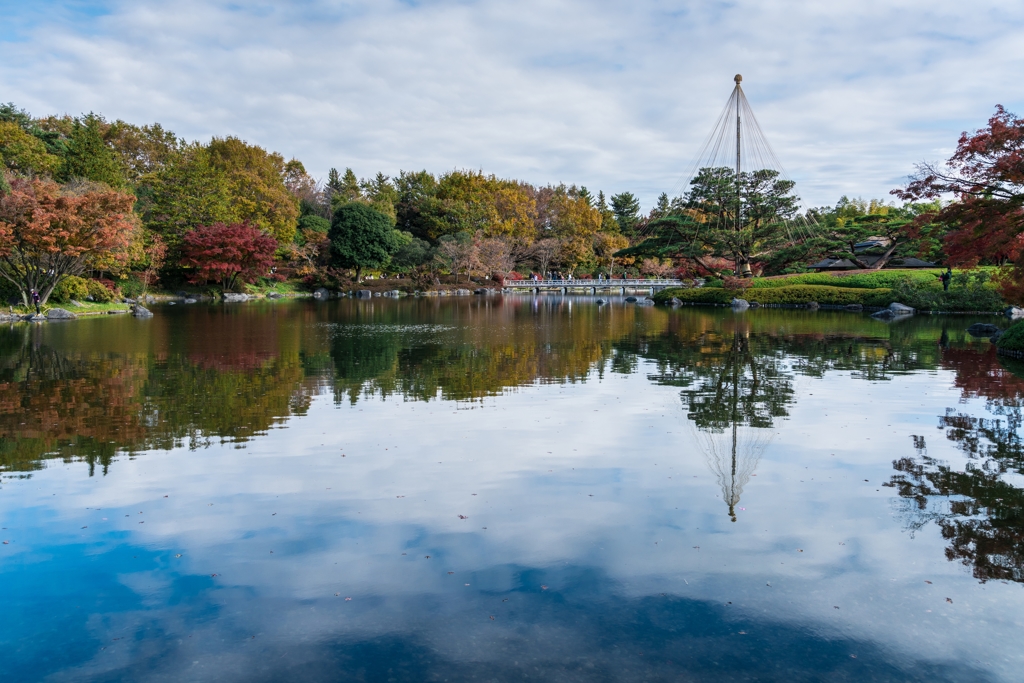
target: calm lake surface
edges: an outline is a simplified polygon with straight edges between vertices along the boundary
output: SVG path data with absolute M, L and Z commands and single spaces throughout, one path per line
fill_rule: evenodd
M 1024 665 L 1024 452 L 1020 438 L 1024 370 L 964 333 L 973 318 L 925 315 L 891 325 L 846 312 L 644 308 L 618 301 L 600 308 L 589 298 L 523 297 L 304 301 L 162 307 L 150 321 L 122 316 L 0 328 L 0 677 L 5 681 L 1020 681 Z

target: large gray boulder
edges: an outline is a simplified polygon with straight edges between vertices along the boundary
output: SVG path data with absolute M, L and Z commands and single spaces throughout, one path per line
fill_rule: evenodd
M 455 296 L 472 296 L 473 292 L 468 289 L 461 288 L 454 291 Z
M 313 298 L 319 301 L 324 301 L 328 299 L 330 295 L 328 289 L 321 287 L 314 290 L 313 294 Z
M 356 293 L 356 297 L 361 299 L 366 298 L 372 298 L 373 294 L 372 290 L 358 290 Z
M 676 297 L 673 297 L 669 302 L 671 306 L 676 307 L 680 306 L 682 305 L 682 301 Z
M 47 311 L 46 316 L 48 320 L 68 320 L 78 318 L 75 314 L 62 308 L 53 308 Z
M 991 337 L 999 332 L 1000 328 L 996 325 L 985 323 L 974 323 L 967 330 L 968 334 L 974 337 Z
M 892 311 L 895 315 L 911 315 L 915 313 L 915 309 L 911 307 L 897 302 L 894 302 L 889 305 L 888 310 Z
M 282 294 L 278 293 L 280 292 L 275 292 L 271 291 L 266 294 L 266 298 L 271 299 L 275 299 L 282 298 Z
M 811 301 L 806 304 L 807 309 L 816 310 L 820 308 L 819 304 L 815 301 Z
M 638 301 L 638 298 L 634 296 L 626 296 L 624 300 L 625 302 L 634 303 Z
M 223 295 L 223 301 L 226 303 L 243 302 L 247 301 L 251 298 L 248 294 L 240 293 L 235 293 L 225 292 Z
M 637 302 L 637 306 L 655 306 L 655 301 L 651 298 L 647 297 Z
M 153 317 L 153 313 L 149 310 L 141 305 L 137 305 L 132 308 L 132 313 L 134 317 L 139 318 L 148 318 Z
M 1011 319 L 1018 319 L 1024 317 L 1024 309 L 1014 306 L 1010 306 L 1004 310 L 1004 315 Z
M 738 298 L 734 298 L 731 302 L 731 307 L 735 310 L 746 310 L 749 306 L 749 302 L 746 300 Z
M 863 304 L 853 303 L 855 304 L 849 304 L 843 307 L 846 311 L 863 311 Z

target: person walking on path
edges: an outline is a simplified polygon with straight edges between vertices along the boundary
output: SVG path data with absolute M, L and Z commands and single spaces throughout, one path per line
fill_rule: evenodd
M 36 289 L 32 289 L 31 292 L 32 301 L 35 307 L 37 315 L 41 315 L 40 304 L 40 297 L 39 293 Z

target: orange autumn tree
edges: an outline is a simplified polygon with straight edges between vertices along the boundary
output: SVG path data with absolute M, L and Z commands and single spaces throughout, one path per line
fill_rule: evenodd
M 49 180 L 14 178 L 10 180 L 10 189 L 0 197 L 0 275 L 18 287 L 24 304 L 29 305 L 33 289 L 39 292 L 41 303 L 45 304 L 53 290 L 65 276 L 82 274 L 92 263 L 123 263 L 130 258 L 130 247 L 138 227 L 132 211 L 135 199 L 132 195 L 112 190 L 103 185 L 87 183 L 63 187 Z

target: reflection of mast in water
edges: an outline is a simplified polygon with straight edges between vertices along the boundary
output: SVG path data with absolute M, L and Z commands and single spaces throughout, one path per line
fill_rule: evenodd
M 723 492 L 723 498 L 728 506 L 731 520 L 736 521 L 735 509 L 745 486 L 754 472 L 761 456 L 774 434 L 771 429 L 752 427 L 744 424 L 740 408 L 740 395 L 741 367 L 739 362 L 733 362 L 731 369 L 731 391 L 728 396 L 728 429 L 715 430 L 710 428 L 699 429 L 694 424 L 695 439 L 701 446 L 710 469 L 715 473 Z M 739 347 L 746 349 L 745 343 L 740 343 L 740 335 L 735 335 L 733 342 L 734 351 Z
M 693 425 L 694 437 L 704 454 L 709 467 L 715 475 L 722 490 L 723 498 L 728 507 L 731 520 L 735 522 L 737 518 L 735 510 L 745 486 L 754 472 L 762 454 L 774 435 L 773 430 L 747 426 L 734 421 L 729 429 L 716 432 L 700 429 Z

